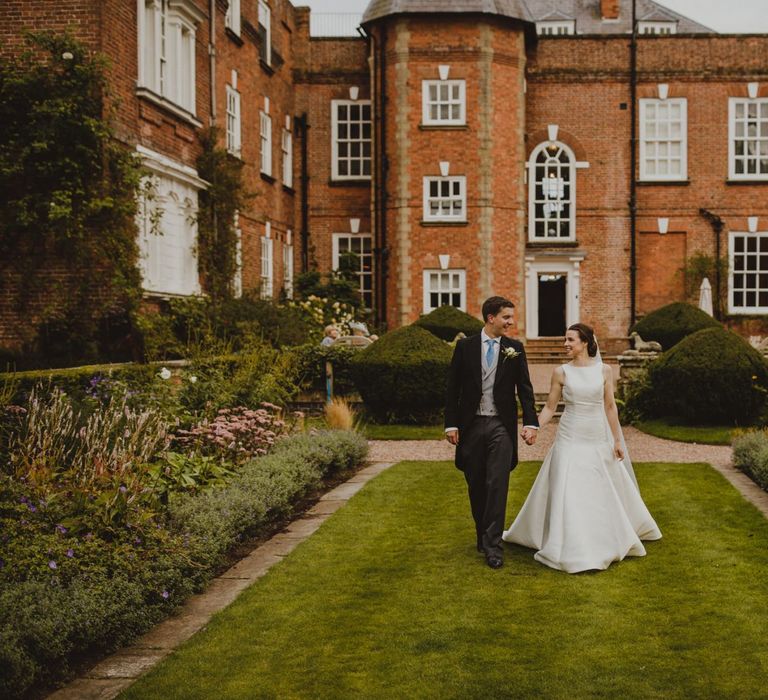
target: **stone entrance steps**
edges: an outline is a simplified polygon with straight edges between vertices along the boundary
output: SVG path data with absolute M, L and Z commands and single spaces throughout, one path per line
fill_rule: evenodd
M 548 337 L 544 338 L 531 339 L 526 341 L 525 347 L 528 364 L 547 364 L 558 365 L 568 361 L 563 347 L 564 337 Z

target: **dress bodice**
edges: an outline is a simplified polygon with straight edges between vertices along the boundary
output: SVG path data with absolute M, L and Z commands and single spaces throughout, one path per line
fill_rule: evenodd
M 563 365 L 565 380 L 563 387 L 563 398 L 565 405 L 565 410 L 561 418 L 557 438 L 572 440 L 606 440 L 606 422 L 604 410 L 604 379 L 602 362 L 586 366 Z

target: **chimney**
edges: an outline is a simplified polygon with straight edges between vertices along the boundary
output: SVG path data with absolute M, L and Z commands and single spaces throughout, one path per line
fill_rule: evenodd
M 601 14 L 603 20 L 615 20 L 619 19 L 620 9 L 620 0 L 600 0 Z

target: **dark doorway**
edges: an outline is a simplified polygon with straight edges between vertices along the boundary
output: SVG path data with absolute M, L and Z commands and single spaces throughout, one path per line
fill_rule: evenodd
M 566 274 L 540 274 L 538 278 L 538 335 L 546 337 L 557 336 L 564 336 L 566 329 L 566 288 L 567 278 Z

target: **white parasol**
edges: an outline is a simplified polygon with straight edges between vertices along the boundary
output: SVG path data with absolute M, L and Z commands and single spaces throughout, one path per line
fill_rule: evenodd
M 699 299 L 699 308 L 701 309 L 711 316 L 713 316 L 713 310 L 712 293 L 711 284 L 706 276 L 702 281 L 700 288 Z

